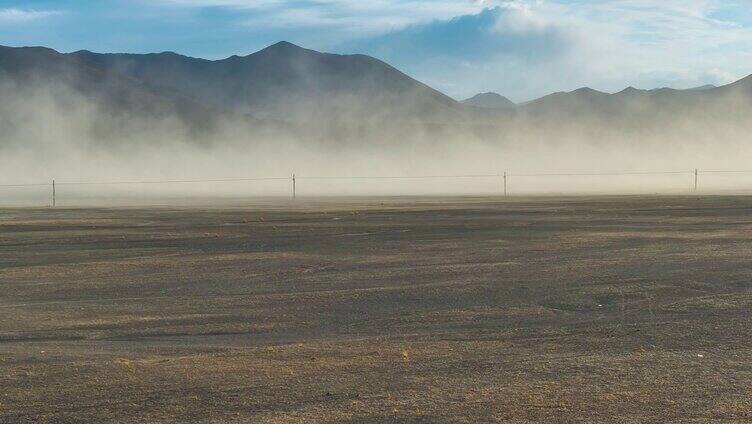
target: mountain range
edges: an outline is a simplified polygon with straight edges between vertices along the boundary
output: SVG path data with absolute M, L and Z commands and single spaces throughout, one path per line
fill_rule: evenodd
M 111 109 L 153 115 L 176 111 L 192 120 L 198 116 L 209 116 L 222 112 L 260 118 L 292 121 L 331 118 L 359 120 L 376 116 L 385 119 L 430 120 L 458 113 L 457 102 L 445 95 L 409 77 L 383 62 L 367 56 L 325 54 L 302 48 L 286 42 L 280 42 L 251 55 L 214 61 L 188 57 L 169 52 L 154 54 L 98 54 L 83 50 L 65 55 L 43 47 L 16 48 L 0 47 L 0 80 L 22 86 L 45 84 L 62 85 Z
M 82 51 L 65 54 L 43 47 L 0 47 L 0 85 L 11 85 L 18 90 L 38 86 L 64 88 L 60 93 L 73 93 L 96 104 L 98 109 L 114 116 L 159 119 L 176 116 L 199 131 L 225 120 L 244 120 L 256 126 L 311 125 L 326 126 L 330 123 L 367 123 L 378 128 L 382 125 L 476 125 L 506 128 L 520 125 L 586 127 L 594 123 L 607 124 L 615 131 L 656 128 L 678 118 L 688 119 L 707 118 L 738 123 L 752 116 L 752 76 L 725 86 L 706 86 L 688 90 L 663 89 L 639 90 L 631 87 L 613 95 L 586 88 L 569 92 L 555 93 L 533 101 L 517 105 L 497 93 L 482 93 L 461 103 L 412 78 L 380 60 L 364 55 L 340 55 L 316 52 L 287 42 L 280 42 L 248 56 L 234 56 L 220 60 L 197 59 L 169 52 L 152 54 L 104 54 Z

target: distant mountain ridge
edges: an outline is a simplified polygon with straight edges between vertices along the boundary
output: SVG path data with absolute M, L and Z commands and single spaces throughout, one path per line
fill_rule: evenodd
M 263 118 L 300 119 L 341 116 L 359 119 L 377 115 L 405 119 L 427 119 L 459 111 L 459 105 L 451 98 L 413 79 L 387 64 L 371 57 L 360 55 L 335 55 L 302 48 L 288 42 L 279 42 L 255 53 L 245 56 L 235 56 L 215 61 L 192 58 L 172 53 L 139 55 L 131 54 L 99 54 L 86 51 L 71 52 L 70 56 L 111 72 L 134 78 L 158 90 L 170 90 L 203 103 Z
M 233 56 L 220 60 L 209 60 L 190 57 L 171 52 L 144 54 L 93 53 L 85 50 L 64 54 L 42 47 L 0 47 L 0 73 L 14 78 L 61 81 L 83 91 L 121 99 L 138 98 L 153 105 L 199 109 L 221 110 L 263 118 L 284 119 L 310 118 L 309 113 L 316 110 L 314 117 L 350 116 L 357 119 L 378 117 L 423 120 L 466 117 L 467 106 L 495 109 L 547 110 L 561 108 L 580 108 L 595 102 L 612 102 L 617 98 L 639 97 L 665 100 L 671 96 L 684 99 L 697 98 L 697 94 L 712 95 L 746 85 L 744 80 L 721 87 L 709 85 L 685 90 L 665 89 L 641 90 L 630 87 L 617 93 L 609 94 L 585 87 L 569 92 L 554 93 L 535 100 L 517 105 L 496 92 L 482 93 L 459 102 L 404 74 L 386 63 L 365 55 L 341 55 L 322 53 L 282 41 L 247 56 Z
M 719 134 L 732 127 L 746 128 L 752 120 L 752 76 L 721 87 L 705 86 L 684 90 L 666 88 L 643 90 L 629 87 L 617 93 L 609 94 L 585 87 L 569 92 L 554 93 L 532 101 L 516 105 L 499 94 L 486 92 L 460 103 L 379 60 L 365 55 L 340 55 L 316 52 L 284 41 L 249 55 L 213 60 L 193 58 L 169 52 L 152 54 L 102 54 L 85 51 L 63 54 L 44 47 L 13 48 L 0 46 L 0 87 L 11 85 L 14 89 L 53 88 L 58 102 L 69 110 L 80 107 L 72 98 L 90 102 L 100 116 L 94 122 L 97 138 L 118 130 L 127 136 L 126 126 L 135 118 L 146 121 L 140 128 L 166 124 L 181 128 L 180 123 L 194 131 L 213 136 L 213 130 L 231 121 L 238 134 L 251 134 L 263 129 L 304 139 L 343 140 L 366 143 L 380 140 L 387 131 L 395 141 L 411 131 L 429 142 L 449 132 L 492 140 L 507 137 L 521 138 L 532 132 L 539 138 L 570 132 L 575 139 L 581 135 L 602 139 L 625 135 L 631 138 L 642 137 L 650 131 L 658 134 L 673 130 L 681 132 L 683 137 L 695 137 L 698 129 L 714 129 Z M 0 116 L 0 124 L 14 121 L 7 116 Z
M 752 101 L 752 75 L 734 83 L 718 87 L 710 85 L 687 89 L 660 88 L 647 90 L 628 87 L 621 91 L 611 94 L 585 87 L 569 92 L 557 92 L 520 105 L 520 109 L 531 113 L 540 112 L 549 112 L 564 113 L 568 112 L 613 113 L 637 108 L 639 102 L 640 109 L 647 110 L 653 107 L 681 106 L 685 108 L 700 107 L 725 95 L 735 93 L 739 95 L 738 99 Z

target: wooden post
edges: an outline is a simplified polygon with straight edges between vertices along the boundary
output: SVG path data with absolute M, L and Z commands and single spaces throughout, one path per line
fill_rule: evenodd
M 507 175 L 506 170 L 503 175 L 504 191 L 504 197 L 507 197 Z
M 52 206 L 55 207 L 56 205 L 56 188 L 55 181 L 53 178 L 52 183 Z
M 694 174 L 695 179 L 694 184 L 694 191 L 697 191 L 698 189 L 698 170 L 696 167 Z
M 293 200 L 297 199 L 296 198 L 296 178 L 294 173 L 293 172 L 292 180 L 293 196 Z

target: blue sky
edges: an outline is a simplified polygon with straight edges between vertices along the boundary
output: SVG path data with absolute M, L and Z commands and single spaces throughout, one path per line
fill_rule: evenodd
M 575 89 L 585 85 L 612 93 L 628 86 L 651 88 L 666 86 L 685 88 L 709 83 L 722 85 L 752 73 L 752 3 L 745 0 L 373 0 L 0 0 L 0 45 L 45 45 L 64 52 L 85 49 L 102 52 L 147 52 L 170 51 L 212 59 L 250 53 L 282 39 L 310 48 L 335 52 L 371 54 L 458 99 L 483 91 L 496 91 L 520 102 L 552 92 Z

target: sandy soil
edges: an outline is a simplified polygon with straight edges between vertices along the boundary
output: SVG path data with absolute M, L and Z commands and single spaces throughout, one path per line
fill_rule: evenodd
M 0 422 L 480 422 L 752 422 L 752 197 L 658 197 L 529 198 L 524 199 L 456 198 L 315 199 L 215 207 L 128 209 L 0 209 Z

